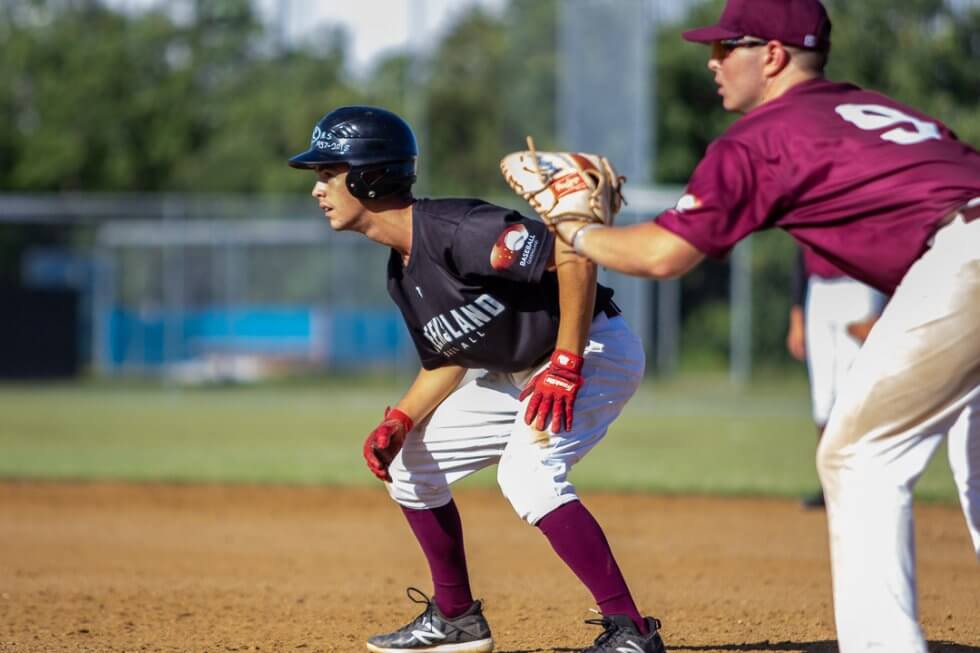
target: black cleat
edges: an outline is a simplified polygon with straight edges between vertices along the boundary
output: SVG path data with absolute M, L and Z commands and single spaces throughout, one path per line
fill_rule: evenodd
M 823 491 L 819 491 L 813 494 L 805 496 L 801 500 L 801 506 L 806 509 L 811 510 L 825 509 L 825 501 Z
M 482 612 L 482 604 L 477 600 L 465 613 L 452 619 L 443 616 L 434 602 L 417 588 L 411 587 L 407 591 L 408 597 L 414 602 L 426 605 L 426 609 L 410 623 L 395 631 L 371 637 L 367 643 L 367 649 L 374 653 L 401 653 L 407 651 L 419 653 L 490 653 L 493 649 L 493 642 L 489 626 Z
M 632 620 L 627 615 L 612 615 L 597 619 L 586 620 L 586 623 L 604 626 L 605 630 L 588 649 L 583 649 L 582 653 L 666 653 L 666 648 L 658 632 L 661 626 L 660 621 L 650 617 L 645 617 L 645 622 L 649 630 L 649 634 L 645 636 L 638 632 Z

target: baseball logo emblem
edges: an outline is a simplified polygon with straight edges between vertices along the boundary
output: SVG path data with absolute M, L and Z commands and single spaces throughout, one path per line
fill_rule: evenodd
M 699 197 L 689 193 L 682 196 L 675 205 L 675 210 L 682 212 L 689 210 L 693 210 L 701 207 L 702 203 Z
M 522 224 L 515 224 L 505 229 L 498 238 L 491 251 L 490 264 L 496 270 L 502 270 L 511 267 L 517 258 L 517 253 L 523 249 L 529 236 L 527 228 Z

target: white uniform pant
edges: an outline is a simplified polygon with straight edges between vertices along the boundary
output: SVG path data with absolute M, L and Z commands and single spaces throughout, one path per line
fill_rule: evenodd
M 838 389 L 850 368 L 862 344 L 847 332 L 847 326 L 852 323 L 868 320 L 880 312 L 884 304 L 885 296 L 873 288 L 848 277 L 825 278 L 810 276 L 808 280 L 805 319 L 806 358 L 810 386 L 812 412 L 815 423 L 822 428 L 826 424 Z
M 975 550 L 980 557 L 980 219 L 967 224 L 959 218 L 937 232 L 932 247 L 910 268 L 861 349 L 838 394 L 817 452 L 817 464 L 826 499 L 831 551 L 835 614 L 840 652 L 926 653 L 927 648 L 918 618 L 912 502 L 913 487 L 944 435 L 949 434 L 949 457 Z
M 388 468 L 392 481 L 386 485 L 391 496 L 400 505 L 414 509 L 431 509 L 447 504 L 451 499 L 450 484 L 490 465 L 498 464 L 497 479 L 501 489 L 519 516 L 533 525 L 557 507 L 577 499 L 574 487 L 567 479 L 569 469 L 599 442 L 641 382 L 644 368 L 643 346 L 621 317 L 608 318 L 602 313 L 593 322 L 584 356 L 583 383 L 574 405 L 573 429 L 569 432 L 546 433 L 543 441 L 535 442 L 536 434 L 524 421 L 526 403 L 516 397 L 537 368 L 513 375 L 476 370 L 466 375 L 458 388 L 407 436 L 403 449 Z

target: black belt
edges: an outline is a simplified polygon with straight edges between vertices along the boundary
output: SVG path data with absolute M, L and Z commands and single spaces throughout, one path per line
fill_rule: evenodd
M 621 310 L 612 299 L 609 299 L 605 306 L 596 311 L 594 317 L 601 313 L 602 313 L 608 318 L 613 318 L 619 316 L 622 312 Z

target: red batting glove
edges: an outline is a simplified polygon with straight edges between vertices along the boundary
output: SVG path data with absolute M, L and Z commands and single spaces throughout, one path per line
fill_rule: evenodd
M 564 430 L 570 431 L 573 423 L 573 407 L 576 396 L 584 381 L 581 375 L 584 358 L 564 350 L 556 349 L 553 353 L 548 367 L 531 379 L 521 392 L 519 398 L 522 402 L 527 396 L 531 396 L 525 415 L 525 422 L 530 425 L 534 421 L 534 428 L 544 432 L 546 420 L 550 419 L 550 429 L 554 434 L 562 430 L 562 421 L 564 421 Z
M 388 467 L 403 445 L 406 436 L 413 428 L 413 420 L 407 415 L 398 409 L 386 408 L 384 420 L 366 437 L 363 448 L 363 455 L 370 471 L 379 479 L 385 481 L 392 481 L 388 471 Z

